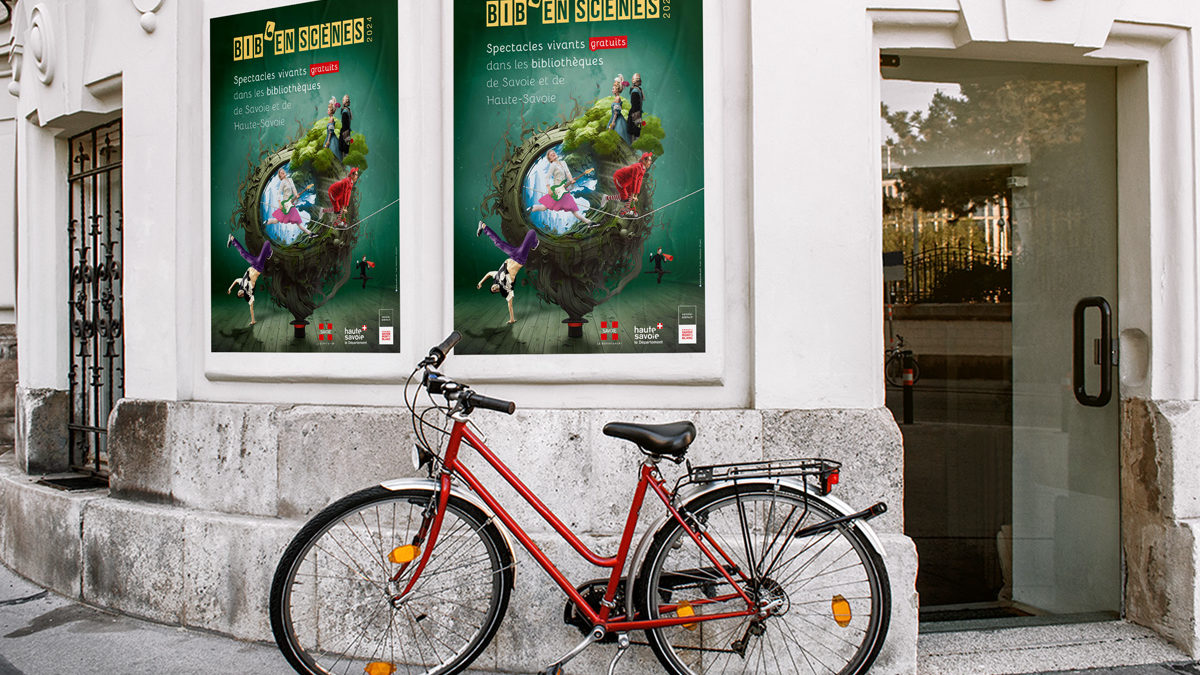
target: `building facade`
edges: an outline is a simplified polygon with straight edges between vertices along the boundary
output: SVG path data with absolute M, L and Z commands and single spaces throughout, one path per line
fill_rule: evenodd
M 919 608 L 968 606 L 1007 615 L 1113 616 L 1148 627 L 1192 655 L 1200 654 L 1200 519 L 1200 261 L 1197 257 L 1197 48 L 1191 36 L 1200 9 L 1180 0 L 868 0 L 815 2 L 687 0 L 703 10 L 706 350 L 701 354 L 544 355 L 504 358 L 450 357 L 446 371 L 519 405 L 515 416 L 478 415 L 490 443 L 590 545 L 612 547 L 640 455 L 599 431 L 606 421 L 695 421 L 701 432 L 689 455 L 695 463 L 819 455 L 844 462 L 839 496 L 858 508 L 883 500 L 892 508 L 873 522 L 886 549 L 892 592 L 891 628 L 875 672 L 915 673 Z M 271 640 L 265 603 L 274 563 L 303 520 L 337 497 L 385 479 L 408 476 L 412 434 L 401 396 L 410 366 L 455 326 L 453 293 L 440 282 L 454 262 L 459 213 L 448 206 L 456 188 L 452 3 L 398 3 L 398 312 L 396 354 L 226 353 L 211 349 L 213 239 L 210 199 L 211 19 L 249 9 L 273 9 L 297 3 L 157 0 L 18 0 L 0 33 L 0 176 L 0 207 L 0 324 L 13 324 L 20 353 L 15 398 L 15 451 L 0 459 L 0 558 L 22 574 L 65 595 L 140 616 L 256 640 Z M 925 371 L 914 400 L 943 414 L 903 425 L 901 389 L 886 384 L 883 255 L 888 232 L 905 224 L 882 213 L 905 180 L 964 167 L 999 169 L 1002 186 L 949 206 L 973 206 L 987 253 L 1012 257 L 1006 293 L 908 307 L 898 316 Z M 1016 92 L 1021 130 L 968 138 L 950 150 L 914 142 L 902 163 L 881 151 L 895 135 L 880 118 L 880 105 L 924 113 L 937 89 L 965 103 Z M 547 634 L 544 617 L 561 616 L 563 600 L 521 553 L 515 602 L 483 664 L 510 671 L 552 661 L 578 641 L 572 627 Z M 940 588 L 921 579 L 961 544 L 990 570 Z M 108 490 L 60 491 L 36 480 L 75 468 L 107 476 Z M 535 536 L 579 583 L 597 575 L 542 527 Z M 1100 296 L 1111 311 L 1112 348 L 1100 333 L 1098 303 L 1082 305 L 1079 335 L 1071 330 L 1076 301 Z M 962 405 L 930 402 L 968 380 L 987 394 Z M 0 356 L 15 354 L 0 325 Z M 579 492 L 602 496 L 581 506 Z

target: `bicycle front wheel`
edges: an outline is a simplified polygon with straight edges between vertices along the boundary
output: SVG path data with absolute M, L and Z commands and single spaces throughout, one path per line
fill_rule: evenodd
M 806 529 L 840 516 L 829 506 L 792 488 L 762 485 L 731 485 L 695 499 L 684 506 L 690 526 L 697 530 L 725 568 L 723 573 L 698 547 L 675 519 L 656 532 L 635 585 L 635 604 L 648 619 L 733 613 L 747 609 L 741 590 L 763 611 L 748 616 L 704 621 L 648 630 L 648 642 L 666 670 L 675 675 L 726 673 L 845 675 L 865 672 L 874 661 L 886 633 L 890 609 L 890 589 L 882 558 L 852 522 L 805 533 Z
M 506 609 L 513 584 L 512 555 L 495 525 L 474 505 L 451 495 L 436 544 L 428 562 L 410 593 L 402 596 L 423 551 L 436 494 L 432 488 L 390 489 L 377 486 L 349 495 L 326 508 L 303 527 L 286 550 L 275 572 L 270 599 L 270 615 L 275 641 L 293 668 L 306 675 L 382 675 L 418 673 L 454 674 L 464 671 L 494 637 Z

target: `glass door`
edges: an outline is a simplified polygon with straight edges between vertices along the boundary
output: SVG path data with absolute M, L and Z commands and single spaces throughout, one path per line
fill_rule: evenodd
M 1110 68 L 986 62 L 901 54 L 899 67 L 882 68 L 883 183 L 887 399 L 905 438 L 906 531 L 917 543 L 922 622 L 1053 615 L 1058 617 L 1116 615 L 1121 599 L 1118 493 L 1118 410 L 1109 326 L 1115 325 L 1117 276 L 1115 71 Z

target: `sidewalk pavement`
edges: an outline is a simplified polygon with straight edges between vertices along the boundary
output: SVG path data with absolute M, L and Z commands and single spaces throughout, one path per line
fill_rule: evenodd
M 292 672 L 274 645 L 245 642 L 206 632 L 148 622 L 86 606 L 40 588 L 0 564 L 0 675 L 57 675 L 63 673 L 111 673 L 117 675 L 210 675 L 214 673 L 288 673 Z M 1175 660 L 1170 663 L 1067 671 L 1046 671 L 1039 675 L 1200 675 L 1200 665 Z M 919 673 L 947 672 L 945 661 L 939 669 L 937 657 L 924 662 Z M 473 675 L 500 675 L 471 670 Z M 1009 668 L 1005 673 L 1028 672 Z
M 245 673 L 284 674 L 293 672 L 274 645 L 245 642 L 206 632 L 158 624 L 104 611 L 74 602 L 30 583 L 0 564 L 0 675 L 59 675 L 65 673 L 109 673 L 115 675 L 211 675 L 215 673 Z M 473 675 L 496 675 L 473 671 Z
M 1154 665 L 1127 665 L 1123 668 L 1094 668 L 1086 670 L 1057 670 L 1052 673 L 1045 673 L 1041 675 L 1200 675 L 1200 666 L 1195 663 L 1162 663 Z

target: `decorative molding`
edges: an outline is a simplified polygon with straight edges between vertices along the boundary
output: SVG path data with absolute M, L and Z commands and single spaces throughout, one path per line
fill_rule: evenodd
M 33 7 L 30 17 L 30 24 L 26 38 L 29 55 L 32 59 L 40 81 L 46 85 L 53 83 L 55 71 L 57 44 L 54 30 L 48 9 L 43 3 Z
M 9 66 L 8 74 L 11 78 L 6 90 L 14 97 L 20 97 L 20 80 L 22 73 L 21 67 L 23 60 L 22 24 L 21 15 L 14 12 L 8 29 L 9 37 L 3 53 L 4 59 Z
M 0 78 L 6 78 L 12 75 L 13 71 L 11 65 L 10 55 L 12 51 L 12 41 L 0 44 Z
M 85 83 L 85 87 L 91 95 L 99 99 L 103 99 L 121 92 L 123 83 L 122 78 L 122 73 L 115 73 L 91 82 Z
M 131 0 L 131 3 L 134 7 L 141 15 L 139 23 L 145 32 L 149 34 L 155 32 L 157 25 L 157 18 L 156 14 L 164 3 L 164 0 Z
M 23 54 L 23 47 L 21 43 L 16 41 L 15 37 L 9 48 L 8 60 L 11 66 L 11 80 L 7 87 L 9 94 L 15 97 L 20 97 L 20 81 L 22 72 Z

